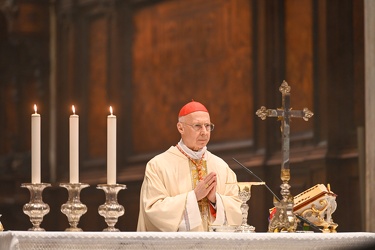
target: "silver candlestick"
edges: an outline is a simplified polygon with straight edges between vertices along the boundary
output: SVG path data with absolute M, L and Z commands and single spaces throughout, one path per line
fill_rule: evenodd
M 43 190 L 47 187 L 51 187 L 51 184 L 47 183 L 23 183 L 20 187 L 28 188 L 30 192 L 30 202 L 24 205 L 23 208 L 23 212 L 30 217 L 30 220 L 33 225 L 34 226 L 28 230 L 31 231 L 45 231 L 44 229 L 40 227 L 41 222 L 43 221 L 43 217 L 47 214 L 49 213 L 50 209 L 49 205 L 43 202 L 42 197 Z
M 108 227 L 102 231 L 119 232 L 120 230 L 114 227 L 117 222 L 119 217 L 123 215 L 125 211 L 124 207 L 118 203 L 117 199 L 117 195 L 120 190 L 125 189 L 126 189 L 126 185 L 118 184 L 99 184 L 96 188 L 101 189 L 105 192 L 106 198 L 106 200 L 104 204 L 99 206 L 98 211 L 99 214 L 105 218 L 105 222 L 107 223 Z
M 248 218 L 248 213 L 249 207 L 247 203 L 250 200 L 251 196 L 251 186 L 254 185 L 263 185 L 266 183 L 262 182 L 238 182 L 237 184 L 239 188 L 239 197 L 242 201 L 241 207 L 242 215 L 242 223 L 241 225 L 237 227 L 236 232 L 250 233 L 255 232 L 255 227 L 250 225 L 249 226 L 247 222 Z
M 1 233 L 4 229 L 3 225 L 2 224 L 0 220 L 0 231 Z M 2 216 L 0 213 L 0 218 Z
M 80 191 L 84 188 L 88 187 L 89 185 L 88 184 L 80 183 L 61 183 L 60 186 L 66 188 L 68 191 L 68 201 L 64 204 L 61 207 L 61 212 L 67 216 L 69 222 L 70 228 L 68 228 L 64 231 L 74 231 L 72 232 L 82 231 L 82 229 L 77 227 L 81 216 L 87 212 L 87 206 L 80 202 Z

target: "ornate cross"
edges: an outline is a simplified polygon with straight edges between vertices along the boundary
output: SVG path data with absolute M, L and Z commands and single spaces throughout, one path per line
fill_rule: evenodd
M 293 110 L 290 106 L 290 94 L 291 88 L 285 80 L 284 80 L 278 90 L 282 93 L 282 107 L 277 109 L 267 109 L 263 106 L 257 110 L 256 115 L 264 120 L 268 117 L 277 117 L 281 122 L 282 144 L 282 163 L 281 170 L 289 170 L 289 156 L 290 146 L 289 148 L 290 140 L 290 121 L 292 117 L 302 118 L 306 121 L 313 116 L 313 112 L 306 108 L 302 110 Z M 289 178 L 285 176 L 289 181 L 290 175 Z
M 283 199 L 278 201 L 274 199 L 274 203 L 276 208 L 275 216 L 270 220 L 269 231 L 272 232 L 286 231 L 291 232 L 296 230 L 297 224 L 293 210 L 293 199 L 290 195 L 288 180 L 290 180 L 289 158 L 290 150 L 290 121 L 292 117 L 302 118 L 306 121 L 313 116 L 313 112 L 305 108 L 302 110 L 293 110 L 290 106 L 290 92 L 291 88 L 285 80 L 284 80 L 278 90 L 282 93 L 282 107 L 277 109 L 267 109 L 263 105 L 256 113 L 263 121 L 268 117 L 277 117 L 281 122 L 282 144 L 282 154 L 281 175 L 281 179 L 283 182 L 281 186 L 281 192 Z
M 307 121 L 315 114 L 306 108 L 302 110 L 293 110 L 290 106 L 290 87 L 286 81 L 283 81 L 279 89 L 282 95 L 282 107 L 277 109 L 267 109 L 263 106 L 255 112 L 263 121 L 268 117 L 277 117 L 281 122 L 281 149 L 282 153 L 281 172 L 281 179 L 283 183 L 281 185 L 281 194 L 283 197 L 282 201 L 274 198 L 274 204 L 276 209 L 274 215 L 270 220 L 268 228 L 268 232 L 278 232 L 285 231 L 292 232 L 296 231 L 297 225 L 296 217 L 293 212 L 293 207 L 294 205 L 293 198 L 290 194 L 288 181 L 290 180 L 289 157 L 289 152 L 290 150 L 289 145 L 290 141 L 289 137 L 290 131 L 290 121 L 292 117 L 296 117 L 301 118 Z

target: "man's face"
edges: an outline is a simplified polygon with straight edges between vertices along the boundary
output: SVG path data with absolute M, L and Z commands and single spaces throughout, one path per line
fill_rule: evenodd
M 211 133 L 210 129 L 206 129 L 205 125 L 211 124 L 210 117 L 208 112 L 201 111 L 197 111 L 180 118 L 180 120 L 177 124 L 178 131 L 180 132 L 182 140 L 187 147 L 195 151 L 199 150 L 206 146 L 210 139 L 210 133 Z

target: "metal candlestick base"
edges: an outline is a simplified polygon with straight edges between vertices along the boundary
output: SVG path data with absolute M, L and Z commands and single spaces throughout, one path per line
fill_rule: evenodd
M 103 230 L 104 231 L 115 232 L 119 232 L 120 230 L 114 227 L 117 222 L 119 217 L 123 215 L 125 211 L 124 207 L 117 202 L 117 196 L 118 192 L 122 189 L 126 189 L 126 185 L 118 184 L 99 184 L 96 188 L 104 190 L 106 197 L 106 202 L 102 205 L 99 206 L 98 210 L 99 214 L 105 218 L 105 222 L 106 222 L 108 226 L 109 227 Z
M 4 231 L 3 225 L 2 224 L 0 220 L 0 232 Z M 0 213 L 0 218 L 2 216 Z
M 47 214 L 49 213 L 50 209 L 49 205 L 43 202 L 42 197 L 43 190 L 47 187 L 51 186 L 51 184 L 47 183 L 23 183 L 20 187 L 28 188 L 30 192 L 30 202 L 24 205 L 23 208 L 23 212 L 30 217 L 30 220 L 33 225 L 34 226 L 28 230 L 31 231 L 45 231 L 44 229 L 40 227 L 41 222 L 43 221 L 43 217 Z
M 276 211 L 270 221 L 268 231 L 271 232 L 296 232 L 298 222 L 296 217 L 293 212 L 294 201 L 291 195 L 289 190 L 290 186 L 285 180 L 281 187 L 281 192 L 283 199 L 279 201 L 274 198 L 274 203 Z
M 236 228 L 236 232 L 251 233 L 255 232 L 255 227 L 247 224 L 249 207 L 247 203 L 250 200 L 251 196 L 251 186 L 254 185 L 263 185 L 266 183 L 262 182 L 238 182 L 237 184 L 239 188 L 239 197 L 242 201 L 241 207 L 242 215 L 242 224 Z
M 77 232 L 82 231 L 82 229 L 77 227 L 81 216 L 87 212 L 87 208 L 80 200 L 80 191 L 84 188 L 88 187 L 89 185 L 88 184 L 80 183 L 61 183 L 60 186 L 66 188 L 68 191 L 68 201 L 64 204 L 61 207 L 61 212 L 67 216 L 69 222 L 70 228 L 68 228 L 64 231 L 70 231 Z

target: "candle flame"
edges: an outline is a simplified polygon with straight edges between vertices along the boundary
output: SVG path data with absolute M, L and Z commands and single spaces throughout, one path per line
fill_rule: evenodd
M 36 104 L 34 104 L 34 109 L 36 115 L 37 113 L 37 108 Z
M 113 114 L 113 110 L 111 105 L 110 107 L 110 112 L 112 116 Z
M 75 106 L 73 104 L 72 107 L 73 114 L 75 114 Z

